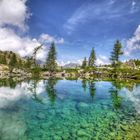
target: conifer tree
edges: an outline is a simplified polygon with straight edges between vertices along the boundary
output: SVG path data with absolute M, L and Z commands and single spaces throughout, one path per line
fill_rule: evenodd
M 5 55 L 1 55 L 0 58 L 0 64 L 7 64 L 7 60 Z
M 5 64 L 7 64 L 7 60 L 5 54 L 3 57 L 2 63 L 3 61 L 3 64 L 7 65 Z
M 87 62 L 86 57 L 85 57 L 82 64 L 82 68 L 85 69 L 87 66 Z
M 23 63 L 21 59 L 19 59 L 18 62 L 18 68 L 22 68 L 23 67 Z
M 57 67 L 56 58 L 56 53 L 57 55 L 55 47 L 55 43 L 53 42 L 50 47 L 46 61 L 46 66 L 47 70 L 51 72 L 55 71 Z
M 38 78 L 40 75 L 41 70 L 40 66 L 37 62 L 37 58 L 36 58 L 38 51 L 42 49 L 42 45 L 39 46 L 38 45 L 35 49 L 34 47 L 32 59 L 30 60 L 34 60 L 33 61 L 32 65 L 33 64 L 32 74 L 34 78 Z
M 40 49 L 42 49 L 42 45 L 38 46 L 33 50 L 33 56 L 32 56 L 34 67 L 35 68 L 38 66 L 36 60 L 37 62 L 36 58 L 37 54 Z
M 92 48 L 89 59 L 88 64 L 89 67 L 95 66 L 96 56 L 94 48 Z
M 12 54 L 12 56 L 9 63 L 10 66 L 15 67 L 17 66 L 17 59 L 16 54 Z
M 121 43 L 117 40 L 115 44 L 112 52 L 111 51 L 111 55 L 110 59 L 113 67 L 116 68 L 119 66 L 120 62 L 119 58 L 121 58 L 119 57 L 123 54 L 122 50 L 122 46 Z
M 32 58 L 28 57 L 25 63 L 25 68 L 26 68 L 30 69 L 32 65 L 33 61 Z

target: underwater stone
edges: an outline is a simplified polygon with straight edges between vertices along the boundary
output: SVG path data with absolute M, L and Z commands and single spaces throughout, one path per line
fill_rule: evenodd
M 77 140 L 89 140 L 89 138 L 85 137 L 79 137 L 81 138 L 77 138 Z
M 81 124 L 81 128 L 85 128 L 89 127 L 89 124 L 85 123 L 86 124 Z
M 62 110 L 62 113 L 66 115 L 70 115 L 71 113 L 69 109 L 65 108 Z
M 80 126 L 81 128 L 85 128 L 89 127 L 89 123 L 86 121 L 84 120 L 80 122 Z
M 56 135 L 54 136 L 54 140 L 62 140 L 62 138 L 60 136 Z
M 62 136 L 62 137 L 64 140 L 69 138 L 69 134 L 68 133 L 64 133 Z
M 77 109 L 85 109 L 89 107 L 89 105 L 83 102 L 79 102 L 81 103 L 78 103 L 77 107 L 79 108 Z
M 84 129 L 81 129 L 77 131 L 77 136 L 81 137 L 85 136 L 89 136 L 85 131 Z
M 41 124 L 40 128 L 43 129 L 48 129 L 48 123 L 45 123 Z
M 39 119 L 45 119 L 46 118 L 45 114 L 41 113 L 39 113 L 36 117 Z
M 127 125 L 120 125 L 120 127 L 123 131 L 127 131 L 129 128 L 129 126 Z
M 55 115 L 56 111 L 55 113 L 55 110 L 51 109 L 47 112 L 50 113 L 48 114 Z

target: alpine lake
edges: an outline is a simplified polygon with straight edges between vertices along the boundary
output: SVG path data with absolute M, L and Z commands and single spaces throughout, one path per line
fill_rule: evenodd
M 122 81 L 118 80 L 89 80 L 83 79 L 75 80 L 57 79 L 51 78 L 47 80 L 28 80 L 17 82 L 13 79 L 4 80 L 0 80 L 0 140 L 140 140 L 140 82 L 129 80 Z

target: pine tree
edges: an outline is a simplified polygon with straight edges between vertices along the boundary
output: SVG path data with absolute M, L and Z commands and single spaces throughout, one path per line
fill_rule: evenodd
M 87 67 L 87 63 L 86 56 L 84 59 L 81 67 L 84 69 Z
M 40 49 L 42 49 L 42 45 L 38 46 L 33 50 L 33 56 L 32 56 L 34 68 L 38 67 L 37 66 L 37 63 L 36 60 L 37 62 L 36 58 L 37 54 Z
M 19 59 L 18 64 L 18 68 L 22 68 L 23 67 L 23 63 L 21 59 Z
M 3 64 L 7 65 L 5 64 L 7 64 L 7 60 L 5 55 L 4 55 L 2 60 Z
M 95 66 L 96 55 L 95 52 L 94 48 L 92 48 L 89 59 L 88 64 L 89 67 Z
M 119 59 L 120 57 L 123 53 L 121 49 L 122 49 L 122 47 L 121 43 L 117 40 L 115 44 L 112 52 L 111 51 L 111 55 L 110 59 L 112 63 L 112 65 L 114 68 L 118 67 L 120 63 Z
M 50 47 L 46 61 L 46 66 L 47 70 L 51 72 L 55 71 L 57 67 L 56 58 L 56 54 L 55 43 L 53 42 Z
M 13 67 L 16 67 L 17 65 L 17 59 L 16 54 L 13 54 L 10 60 L 9 65 Z
M 28 57 L 25 63 L 25 68 L 26 68 L 30 69 L 32 65 L 33 61 L 32 58 Z
M 42 49 L 42 45 L 38 46 L 33 50 L 33 57 L 32 55 L 33 65 L 32 74 L 34 78 L 38 78 L 40 75 L 41 70 L 40 66 L 37 62 L 37 61 L 36 57 L 39 50 Z
M 0 57 L 0 64 L 5 64 L 6 65 L 7 64 L 7 60 L 5 55 L 2 54 Z

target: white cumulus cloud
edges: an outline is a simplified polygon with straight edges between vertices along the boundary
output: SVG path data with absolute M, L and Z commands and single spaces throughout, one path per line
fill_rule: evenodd
M 42 44 L 41 40 L 42 36 L 43 35 L 39 36 L 39 38 L 38 39 L 34 38 L 30 38 L 29 36 L 23 37 L 19 36 L 15 31 L 9 28 L 0 28 L 0 50 L 5 51 L 9 51 L 9 50 L 17 53 L 21 56 L 23 57 L 27 56 L 31 56 L 33 52 L 34 48 Z M 46 56 L 47 56 L 47 52 L 48 48 L 46 45 L 43 45 L 41 50 L 39 51 L 37 55 L 37 59 L 42 60 L 42 61 L 45 60 Z M 58 43 L 62 43 L 65 41 L 61 38 L 62 39 L 55 39 L 54 37 L 47 34 L 42 34 L 47 38 L 43 38 L 45 39 L 45 43 L 50 43 L 54 41 L 55 43 L 60 44 Z
M 0 26 L 2 26 L 6 24 L 16 26 L 23 30 L 25 30 L 26 26 L 25 22 L 27 18 L 28 18 L 30 14 L 29 15 L 28 10 L 26 4 L 26 0 L 0 0 Z
M 9 51 L 9 50 L 17 53 L 21 56 L 23 57 L 32 55 L 34 48 L 40 45 L 41 44 L 37 39 L 33 39 L 29 37 L 21 37 L 17 34 L 16 34 L 14 30 L 7 28 L 0 28 L 0 50 L 5 51 Z M 37 56 L 38 59 L 44 60 L 44 59 L 46 56 L 46 46 L 41 47 L 44 49 L 40 50 L 40 51 Z
M 34 48 L 42 44 L 43 43 L 42 49 L 38 52 L 37 57 L 37 59 L 44 61 L 47 55 L 47 49 L 46 43 L 56 42 L 54 43 L 60 44 L 64 43 L 64 39 L 62 38 L 56 38 L 47 34 L 42 33 L 38 38 L 32 38 L 28 36 L 22 36 L 18 34 L 24 34 L 28 26 L 26 23 L 27 20 L 31 14 L 28 12 L 28 8 L 26 4 L 27 0 L 0 0 L 0 50 L 5 51 L 12 51 L 17 53 L 21 56 L 23 57 L 27 56 L 31 56 L 33 52 Z M 17 27 L 20 29 L 20 33 L 18 33 L 11 27 L 13 26 Z M 7 27 L 6 25 L 11 25 Z
M 44 34 L 44 33 L 40 35 L 39 40 L 40 42 L 44 43 L 48 43 L 55 42 L 57 44 L 63 44 L 64 43 L 64 39 L 62 38 L 56 38 L 52 36 L 48 35 L 50 34 Z
M 128 56 L 137 51 L 138 52 L 139 51 L 140 53 L 140 25 L 139 25 L 136 30 L 132 38 L 128 39 L 126 42 L 126 46 L 124 52 L 125 55 Z

